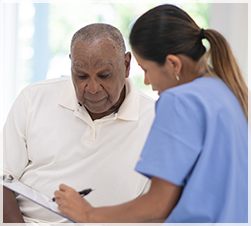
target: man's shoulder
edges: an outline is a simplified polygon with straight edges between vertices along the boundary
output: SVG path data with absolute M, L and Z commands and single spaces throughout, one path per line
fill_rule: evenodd
M 152 120 L 154 118 L 155 112 L 155 100 L 146 94 L 139 90 L 138 89 L 140 100 L 140 104 L 139 104 L 141 119 L 143 118 L 147 118 L 148 120 Z
M 150 106 L 153 105 L 154 107 L 155 101 L 154 99 L 143 92 L 139 90 L 138 91 L 140 99 L 140 101 L 146 104 L 149 104 Z
M 59 78 L 42 80 L 42 81 L 35 82 L 27 86 L 21 91 L 20 95 L 23 95 L 28 99 L 32 97 L 37 97 L 41 96 L 49 98 L 54 98 L 52 97 L 58 98 L 58 96 L 63 90 L 67 83 L 70 82 L 71 78 L 72 77 L 61 77 Z
M 33 83 L 24 88 L 24 90 L 31 89 L 39 88 L 43 87 L 45 88 L 51 85 L 57 86 L 58 85 L 63 85 L 67 83 L 71 78 L 69 77 L 59 77 L 61 78 L 48 79 L 36 82 Z

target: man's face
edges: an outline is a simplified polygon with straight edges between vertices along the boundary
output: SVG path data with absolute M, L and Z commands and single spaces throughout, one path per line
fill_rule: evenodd
M 125 54 L 125 56 L 121 56 L 114 42 L 109 39 L 102 39 L 100 40 L 95 40 L 91 43 L 83 43 L 79 41 L 76 42 L 72 49 L 70 57 L 72 62 L 71 70 L 72 74 L 72 79 L 78 101 L 85 106 L 93 119 L 101 118 L 115 111 L 123 101 L 124 97 L 122 92 L 125 84 L 125 78 L 129 76 L 129 71 L 131 55 L 130 53 Z

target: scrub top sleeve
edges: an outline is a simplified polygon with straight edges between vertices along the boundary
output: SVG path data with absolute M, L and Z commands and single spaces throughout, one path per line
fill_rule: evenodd
M 154 176 L 163 179 L 180 186 L 184 186 L 202 149 L 203 137 L 203 117 L 202 110 L 198 101 L 193 98 L 195 97 L 185 96 L 180 98 L 171 93 L 164 92 L 156 103 L 156 116 L 139 160 L 136 166 L 136 171 L 137 171 L 148 177 Z
M 23 173 L 25 168 L 28 163 L 28 157 L 26 145 L 26 127 L 27 113 L 28 101 L 23 91 L 17 98 L 12 107 L 9 113 L 5 124 L 3 130 L 3 170 L 4 174 L 9 174 L 13 175 L 17 179 L 19 179 Z

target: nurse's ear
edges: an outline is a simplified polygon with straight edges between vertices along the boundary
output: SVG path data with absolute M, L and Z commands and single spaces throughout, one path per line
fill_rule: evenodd
M 181 59 L 176 55 L 170 54 L 166 56 L 165 62 L 164 66 L 167 67 L 168 70 L 172 72 L 173 72 L 174 75 L 179 75 L 182 67 L 182 63 Z

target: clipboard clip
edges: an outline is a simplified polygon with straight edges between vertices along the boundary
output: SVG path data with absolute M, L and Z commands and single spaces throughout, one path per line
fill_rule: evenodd
M 8 182 L 11 183 L 13 181 L 14 177 L 12 175 L 8 174 L 9 175 L 3 175 L 3 180 L 4 182 Z

